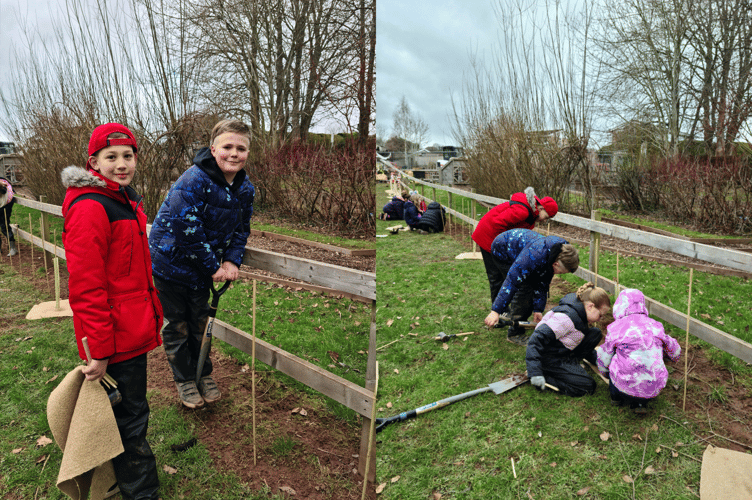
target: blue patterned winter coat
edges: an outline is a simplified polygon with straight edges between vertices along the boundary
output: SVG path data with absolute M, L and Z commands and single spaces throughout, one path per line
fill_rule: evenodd
M 421 219 L 421 215 L 418 209 L 412 201 L 408 200 L 404 202 L 404 210 L 403 212 L 405 221 L 411 229 L 415 227 L 419 223 Z
M 625 289 L 619 295 L 614 305 L 613 314 L 615 321 L 608 326 L 605 342 L 597 348 L 597 366 L 602 373 L 609 375 L 611 380 L 618 390 L 625 394 L 635 397 L 649 399 L 656 397 L 667 384 L 668 373 L 663 360 L 664 352 L 673 362 L 680 358 L 681 348 L 677 341 L 665 333 L 663 325 L 649 317 L 643 293 L 636 289 Z
M 211 283 L 211 277 L 225 260 L 240 266 L 249 234 L 255 191 L 244 170 L 238 171 L 231 186 L 225 179 L 208 147 L 197 152 L 193 165 L 173 184 L 154 221 L 149 238 L 152 260 L 153 274 L 162 279 L 197 290 L 208 288 Z
M 404 201 L 401 197 L 395 196 L 382 208 L 383 213 L 387 214 L 387 220 L 403 220 L 404 205 Z
M 492 244 L 492 254 L 504 263 L 511 266 L 495 300 L 492 306 L 492 310 L 500 314 L 504 312 L 522 283 L 529 282 L 533 283 L 533 312 L 543 312 L 547 299 L 549 286 L 554 274 L 552 265 L 558 259 L 562 245 L 568 242 L 562 238 L 555 236 L 544 236 L 534 231 L 526 229 L 513 229 L 497 235 Z

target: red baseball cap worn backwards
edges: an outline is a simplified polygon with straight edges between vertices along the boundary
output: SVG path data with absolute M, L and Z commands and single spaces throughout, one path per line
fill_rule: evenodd
M 98 126 L 93 131 L 88 146 L 88 155 L 92 156 L 100 150 L 110 146 L 123 145 L 131 146 L 136 153 L 137 151 L 137 145 L 135 137 L 131 131 L 123 125 L 118 123 L 109 123 Z M 121 133 L 127 136 L 123 138 L 107 138 L 114 133 Z M 87 160 L 87 168 L 91 167 Z
M 547 213 L 551 218 L 555 216 L 558 211 L 558 205 L 554 199 L 550 197 L 545 197 L 541 199 L 537 199 L 538 203 L 543 206 Z

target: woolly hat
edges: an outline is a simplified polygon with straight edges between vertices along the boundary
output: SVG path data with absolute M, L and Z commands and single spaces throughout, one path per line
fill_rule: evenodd
M 133 134 L 128 128 L 121 124 L 115 123 L 108 123 L 98 126 L 93 131 L 88 146 L 88 155 L 92 156 L 100 150 L 110 146 L 123 145 L 131 146 L 136 153 L 137 151 L 137 145 L 136 140 Z M 127 138 L 107 138 L 114 133 L 121 133 L 127 135 Z M 87 160 L 87 169 L 91 167 Z
M 553 198 L 549 197 L 545 197 L 539 200 L 536 196 L 536 201 L 543 207 L 551 219 L 557 214 L 558 210 L 558 205 Z

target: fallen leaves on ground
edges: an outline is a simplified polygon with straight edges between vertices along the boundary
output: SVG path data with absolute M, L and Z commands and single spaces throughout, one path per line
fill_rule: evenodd
M 38 438 L 36 443 L 38 447 L 42 447 L 52 443 L 53 441 L 49 438 L 45 436 L 42 436 Z
M 376 489 L 376 494 L 380 494 L 384 489 L 386 487 L 387 483 L 382 483 L 378 485 Z
M 280 486 L 279 489 L 283 492 L 294 496 L 295 495 L 298 493 L 292 488 L 288 486 Z
M 608 440 L 611 436 L 611 434 L 609 432 L 605 431 L 599 436 L 602 441 L 608 441 Z
M 177 473 L 177 469 L 167 465 L 164 465 L 163 467 L 163 471 L 168 474 L 173 475 Z

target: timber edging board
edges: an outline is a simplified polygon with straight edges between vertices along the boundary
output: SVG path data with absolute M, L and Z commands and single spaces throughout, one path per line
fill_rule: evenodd
M 295 282 L 248 272 L 240 270 L 239 275 L 241 278 L 274 283 L 295 288 L 301 288 L 310 291 L 324 293 L 329 295 L 347 297 L 353 300 L 369 304 L 373 301 L 372 300 L 342 291 L 302 282 Z
M 351 409 L 366 418 L 374 418 L 371 414 L 374 396 L 373 392 L 334 374 L 262 340 L 255 338 L 256 359 L 289 376 L 311 388 Z M 253 336 L 220 320 L 215 320 L 212 332 L 213 336 L 237 348 L 250 356 L 252 352 Z
M 271 232 L 251 229 L 251 235 L 256 236 L 267 237 L 271 239 L 287 241 L 315 247 L 352 256 L 376 256 L 376 249 L 362 249 L 356 250 L 318 242 Z
M 621 250 L 612 247 L 601 245 L 599 250 L 608 251 L 623 256 L 636 257 L 668 265 L 692 268 L 702 272 L 722 276 L 733 276 L 748 279 L 752 279 L 752 273 L 724 268 L 718 268 L 703 264 L 688 262 L 642 254 L 641 253 Z M 558 236 L 578 245 L 588 246 L 590 242 L 570 238 L 550 231 L 549 235 Z M 535 228 L 538 233 L 545 234 L 539 228 Z
M 690 317 L 689 326 L 689 333 L 702 340 L 748 363 L 752 363 L 752 345 L 740 339 L 718 329 Z M 650 314 L 673 325 L 683 331 L 687 330 L 687 315 L 650 298 L 646 296 L 645 300 Z M 615 296 L 616 282 L 601 276 L 597 276 L 597 285 Z M 596 274 L 580 266 L 574 274 L 584 280 L 596 283 Z M 627 288 L 620 284 L 620 290 Z
M 246 246 L 242 264 L 254 268 L 272 272 L 304 281 L 313 284 L 335 289 L 362 297 L 367 299 L 376 300 L 376 274 L 343 267 L 254 248 Z

